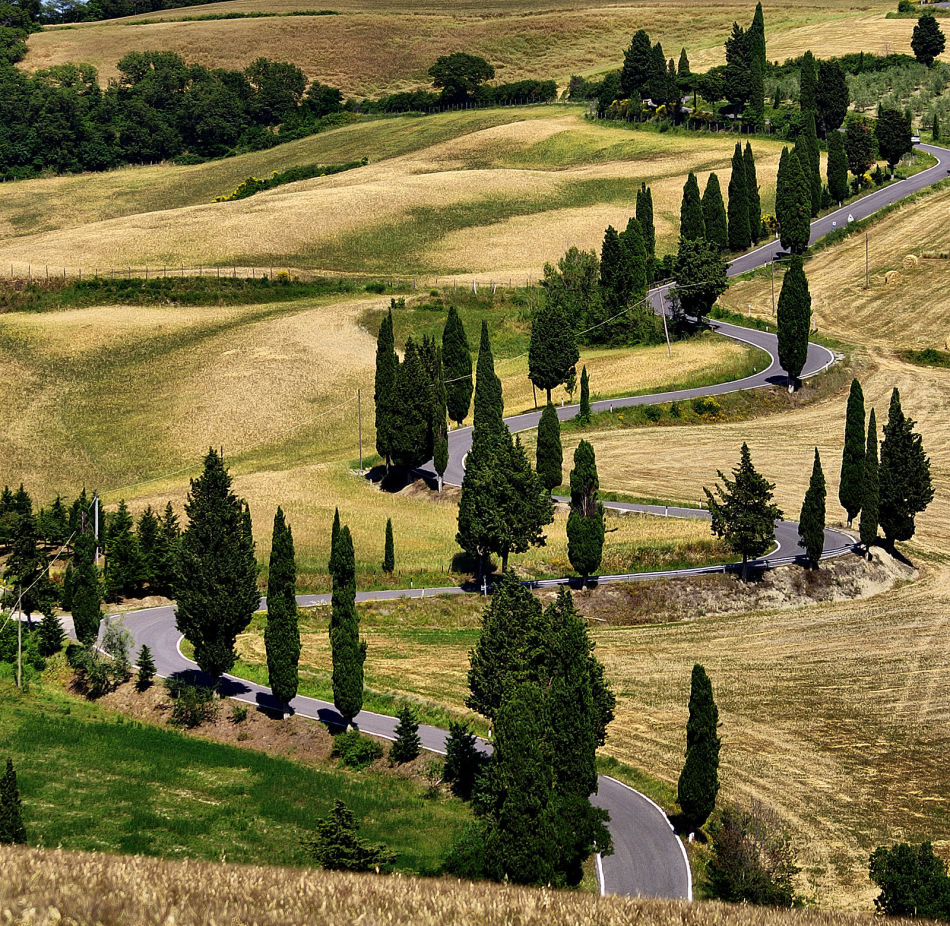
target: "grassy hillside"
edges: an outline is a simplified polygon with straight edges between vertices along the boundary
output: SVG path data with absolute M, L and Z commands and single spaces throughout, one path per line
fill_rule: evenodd
M 501 926 L 512 922 L 513 910 L 522 926 L 569 924 L 580 926 L 617 926 L 635 921 L 643 926 L 665 926 L 673 922 L 691 926 L 868 926 L 877 920 L 869 914 L 817 913 L 703 903 L 639 900 L 444 880 L 436 881 L 407 878 L 223 865 L 167 862 L 137 857 L 117 857 L 57 851 L 28 850 L 0 847 L 4 878 L 0 884 L 0 902 L 15 918 L 40 923 L 66 918 L 80 926 L 148 926 L 168 923 L 171 918 L 182 926 L 199 926 L 213 916 L 217 921 L 258 923 L 264 926 L 326 926 L 357 922 L 380 922 L 426 926 L 448 923 L 476 926 Z
M 428 85 L 427 69 L 439 55 L 463 49 L 494 62 L 499 80 L 510 81 L 527 77 L 554 78 L 565 84 L 571 73 L 594 74 L 618 66 L 634 31 L 645 27 L 674 59 L 683 45 L 697 66 L 705 67 L 723 60 L 722 44 L 735 19 L 743 23 L 751 17 L 751 4 L 738 0 L 698 8 L 682 0 L 662 4 L 642 2 L 614 4 L 600 0 L 575 0 L 553 6 L 540 0 L 520 0 L 516 3 L 454 4 L 449 12 L 444 5 L 393 0 L 382 3 L 351 0 L 333 6 L 340 16 L 298 16 L 191 22 L 175 19 L 238 12 L 288 13 L 302 8 L 295 0 L 233 0 L 204 7 L 191 7 L 122 20 L 46 30 L 31 37 L 24 67 L 33 70 L 73 60 L 95 64 L 103 81 L 116 76 L 116 62 L 127 52 L 157 48 L 176 51 L 189 60 L 210 66 L 244 67 L 260 55 L 296 63 L 310 77 L 341 87 L 345 94 L 371 95 Z M 765 10 L 770 59 L 782 60 L 812 47 L 826 55 L 861 50 L 879 52 L 888 44 L 892 49 L 908 45 L 913 22 L 883 18 L 894 5 L 884 0 L 809 0 L 800 4 L 784 1 Z
M 735 140 L 726 134 L 660 133 L 588 122 L 580 106 L 549 107 L 397 118 L 342 128 L 265 152 L 194 167 L 170 166 L 129 168 L 98 175 L 44 179 L 4 185 L 0 191 L 0 268 L 12 265 L 21 274 L 50 265 L 54 273 L 136 266 L 301 267 L 327 271 L 436 276 L 471 274 L 508 283 L 537 278 L 545 262 L 556 260 L 568 247 L 599 248 L 607 224 L 625 228 L 641 180 L 652 185 L 660 253 L 674 245 L 685 174 L 694 169 L 703 184 L 710 170 L 719 171 L 725 187 Z M 232 190 L 242 178 L 299 163 L 336 163 L 369 156 L 370 165 L 335 175 L 288 185 L 235 202 L 211 203 L 215 195 Z M 781 143 L 757 139 L 753 141 L 764 211 L 770 211 Z

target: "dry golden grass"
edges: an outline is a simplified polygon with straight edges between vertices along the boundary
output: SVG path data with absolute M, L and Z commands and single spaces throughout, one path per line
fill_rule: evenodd
M 336 5 L 343 15 L 176 23 L 174 17 L 249 11 L 291 12 L 300 6 L 288 0 L 276 4 L 259 0 L 236 0 L 230 3 L 146 15 L 153 24 L 95 23 L 31 35 L 25 67 L 31 71 L 72 60 L 94 63 L 104 81 L 117 75 L 116 63 L 125 53 L 157 48 L 179 52 L 188 60 L 214 67 L 244 67 L 259 55 L 295 62 L 310 77 L 341 87 L 346 94 L 376 94 L 429 84 L 426 72 L 437 56 L 463 48 L 495 63 L 498 79 L 509 81 L 528 77 L 553 78 L 564 84 L 571 73 L 594 73 L 617 67 L 634 31 L 645 27 L 674 59 L 684 44 L 697 65 L 707 66 L 722 60 L 722 44 L 735 19 L 743 23 L 750 17 L 747 5 L 738 0 L 700 8 L 681 0 L 668 3 L 566 3 L 557 8 L 539 2 L 454 6 L 449 14 L 443 5 L 397 2 L 370 5 L 358 2 Z M 773 5 L 765 12 L 770 58 L 780 59 L 811 47 L 822 55 L 865 49 L 876 51 L 888 41 L 894 48 L 908 44 L 908 24 L 883 18 L 890 5 L 882 0 L 811 0 L 805 3 Z
M 568 923 L 578 926 L 613 926 L 635 921 L 646 926 L 793 926 L 871 926 L 871 915 L 807 913 L 715 904 L 693 904 L 675 901 L 647 901 L 456 881 L 216 864 L 162 861 L 148 858 L 1 847 L 0 858 L 5 876 L 0 883 L 0 916 L 30 926 L 67 922 L 83 926 L 151 926 L 172 922 L 186 926 L 217 922 L 320 926 L 345 923 L 389 923 L 422 926 L 450 923 L 489 926 L 513 923 L 513 915 L 522 926 Z

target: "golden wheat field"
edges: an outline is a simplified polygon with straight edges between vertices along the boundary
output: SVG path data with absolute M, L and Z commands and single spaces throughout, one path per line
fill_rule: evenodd
M 668 57 L 676 58 L 684 45 L 699 70 L 723 61 L 722 44 L 733 23 L 750 18 L 749 6 L 737 0 L 698 8 L 681 0 L 666 4 L 642 3 L 568 2 L 554 6 L 532 0 L 528 2 L 453 5 L 451 12 L 438 3 L 336 3 L 337 16 L 276 16 L 243 20 L 181 21 L 184 17 L 244 12 L 293 13 L 302 7 L 292 1 L 232 0 L 226 3 L 160 12 L 123 20 L 48 29 L 31 37 L 24 66 L 31 71 L 74 60 L 96 65 L 103 81 L 117 77 L 116 63 L 128 52 L 159 48 L 180 53 L 186 60 L 210 66 L 243 68 L 260 55 L 296 63 L 309 77 L 340 87 L 345 94 L 372 95 L 429 85 L 426 71 L 438 56 L 463 49 L 493 62 L 500 82 L 529 78 L 556 79 L 563 88 L 571 74 L 591 74 L 618 67 L 632 34 L 642 27 L 663 44 Z M 856 51 L 897 50 L 907 45 L 913 23 L 883 18 L 892 5 L 881 0 L 810 0 L 804 3 L 771 4 L 765 11 L 769 58 L 779 60 L 819 46 L 825 55 Z
M 68 922 L 83 926 L 148 926 L 173 922 L 186 926 L 214 921 L 319 926 L 349 922 L 430 925 L 448 923 L 496 926 L 513 923 L 513 910 L 522 926 L 568 923 L 578 926 L 617 926 L 635 921 L 646 926 L 792 926 L 871 926 L 871 915 L 787 911 L 718 904 L 639 900 L 457 881 L 200 863 L 162 861 L 149 858 L 2 847 L 0 853 L 5 877 L 0 885 L 0 910 L 5 918 L 31 926 Z
M 544 262 L 555 261 L 568 247 L 599 248 L 607 224 L 625 228 L 641 180 L 652 186 L 658 242 L 662 252 L 676 240 L 685 171 L 695 170 L 702 185 L 714 169 L 726 187 L 735 140 L 726 134 L 681 135 L 610 127 L 584 120 L 582 108 L 557 106 L 492 117 L 462 112 L 419 119 L 409 117 L 342 128 L 293 144 L 277 164 L 352 160 L 375 152 L 381 160 L 343 173 L 287 185 L 236 202 L 210 203 L 215 191 L 228 192 L 242 176 L 272 168 L 258 153 L 195 168 L 173 166 L 132 168 L 81 179 L 66 177 L 4 185 L 0 192 L 0 268 L 12 267 L 19 274 L 67 271 L 72 276 L 131 266 L 163 272 L 166 267 L 302 267 L 323 271 L 438 276 L 461 274 L 507 283 L 539 278 Z M 759 139 L 753 142 L 764 210 L 771 210 L 781 143 Z M 382 141 L 369 143 L 374 126 L 380 126 Z M 417 129 L 426 133 L 424 147 L 413 136 Z

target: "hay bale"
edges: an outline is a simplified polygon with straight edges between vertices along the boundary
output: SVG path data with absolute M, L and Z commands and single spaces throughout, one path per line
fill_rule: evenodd
M 903 268 L 908 269 L 916 268 L 919 264 L 919 259 L 916 255 L 912 254 L 908 254 L 903 261 Z
M 892 270 L 885 273 L 885 285 L 897 285 L 900 281 L 901 278 L 899 270 Z

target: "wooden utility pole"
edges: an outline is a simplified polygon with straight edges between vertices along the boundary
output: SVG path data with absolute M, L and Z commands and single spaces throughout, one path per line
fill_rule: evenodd
M 666 301 L 665 297 L 661 292 L 660 296 L 661 302 L 661 311 L 664 327 L 664 331 L 668 348 L 668 357 L 671 358 L 671 349 L 670 340 L 668 332 L 666 310 Z
M 774 254 L 770 263 L 771 289 L 772 306 L 773 312 L 773 316 L 777 315 L 776 314 L 775 295 L 774 288 Z
M 361 476 L 364 471 L 363 462 L 362 439 L 361 397 L 361 389 L 358 389 L 358 423 L 359 445 L 359 472 Z
M 869 288 L 869 234 L 870 233 L 866 232 L 866 279 L 865 288 Z

